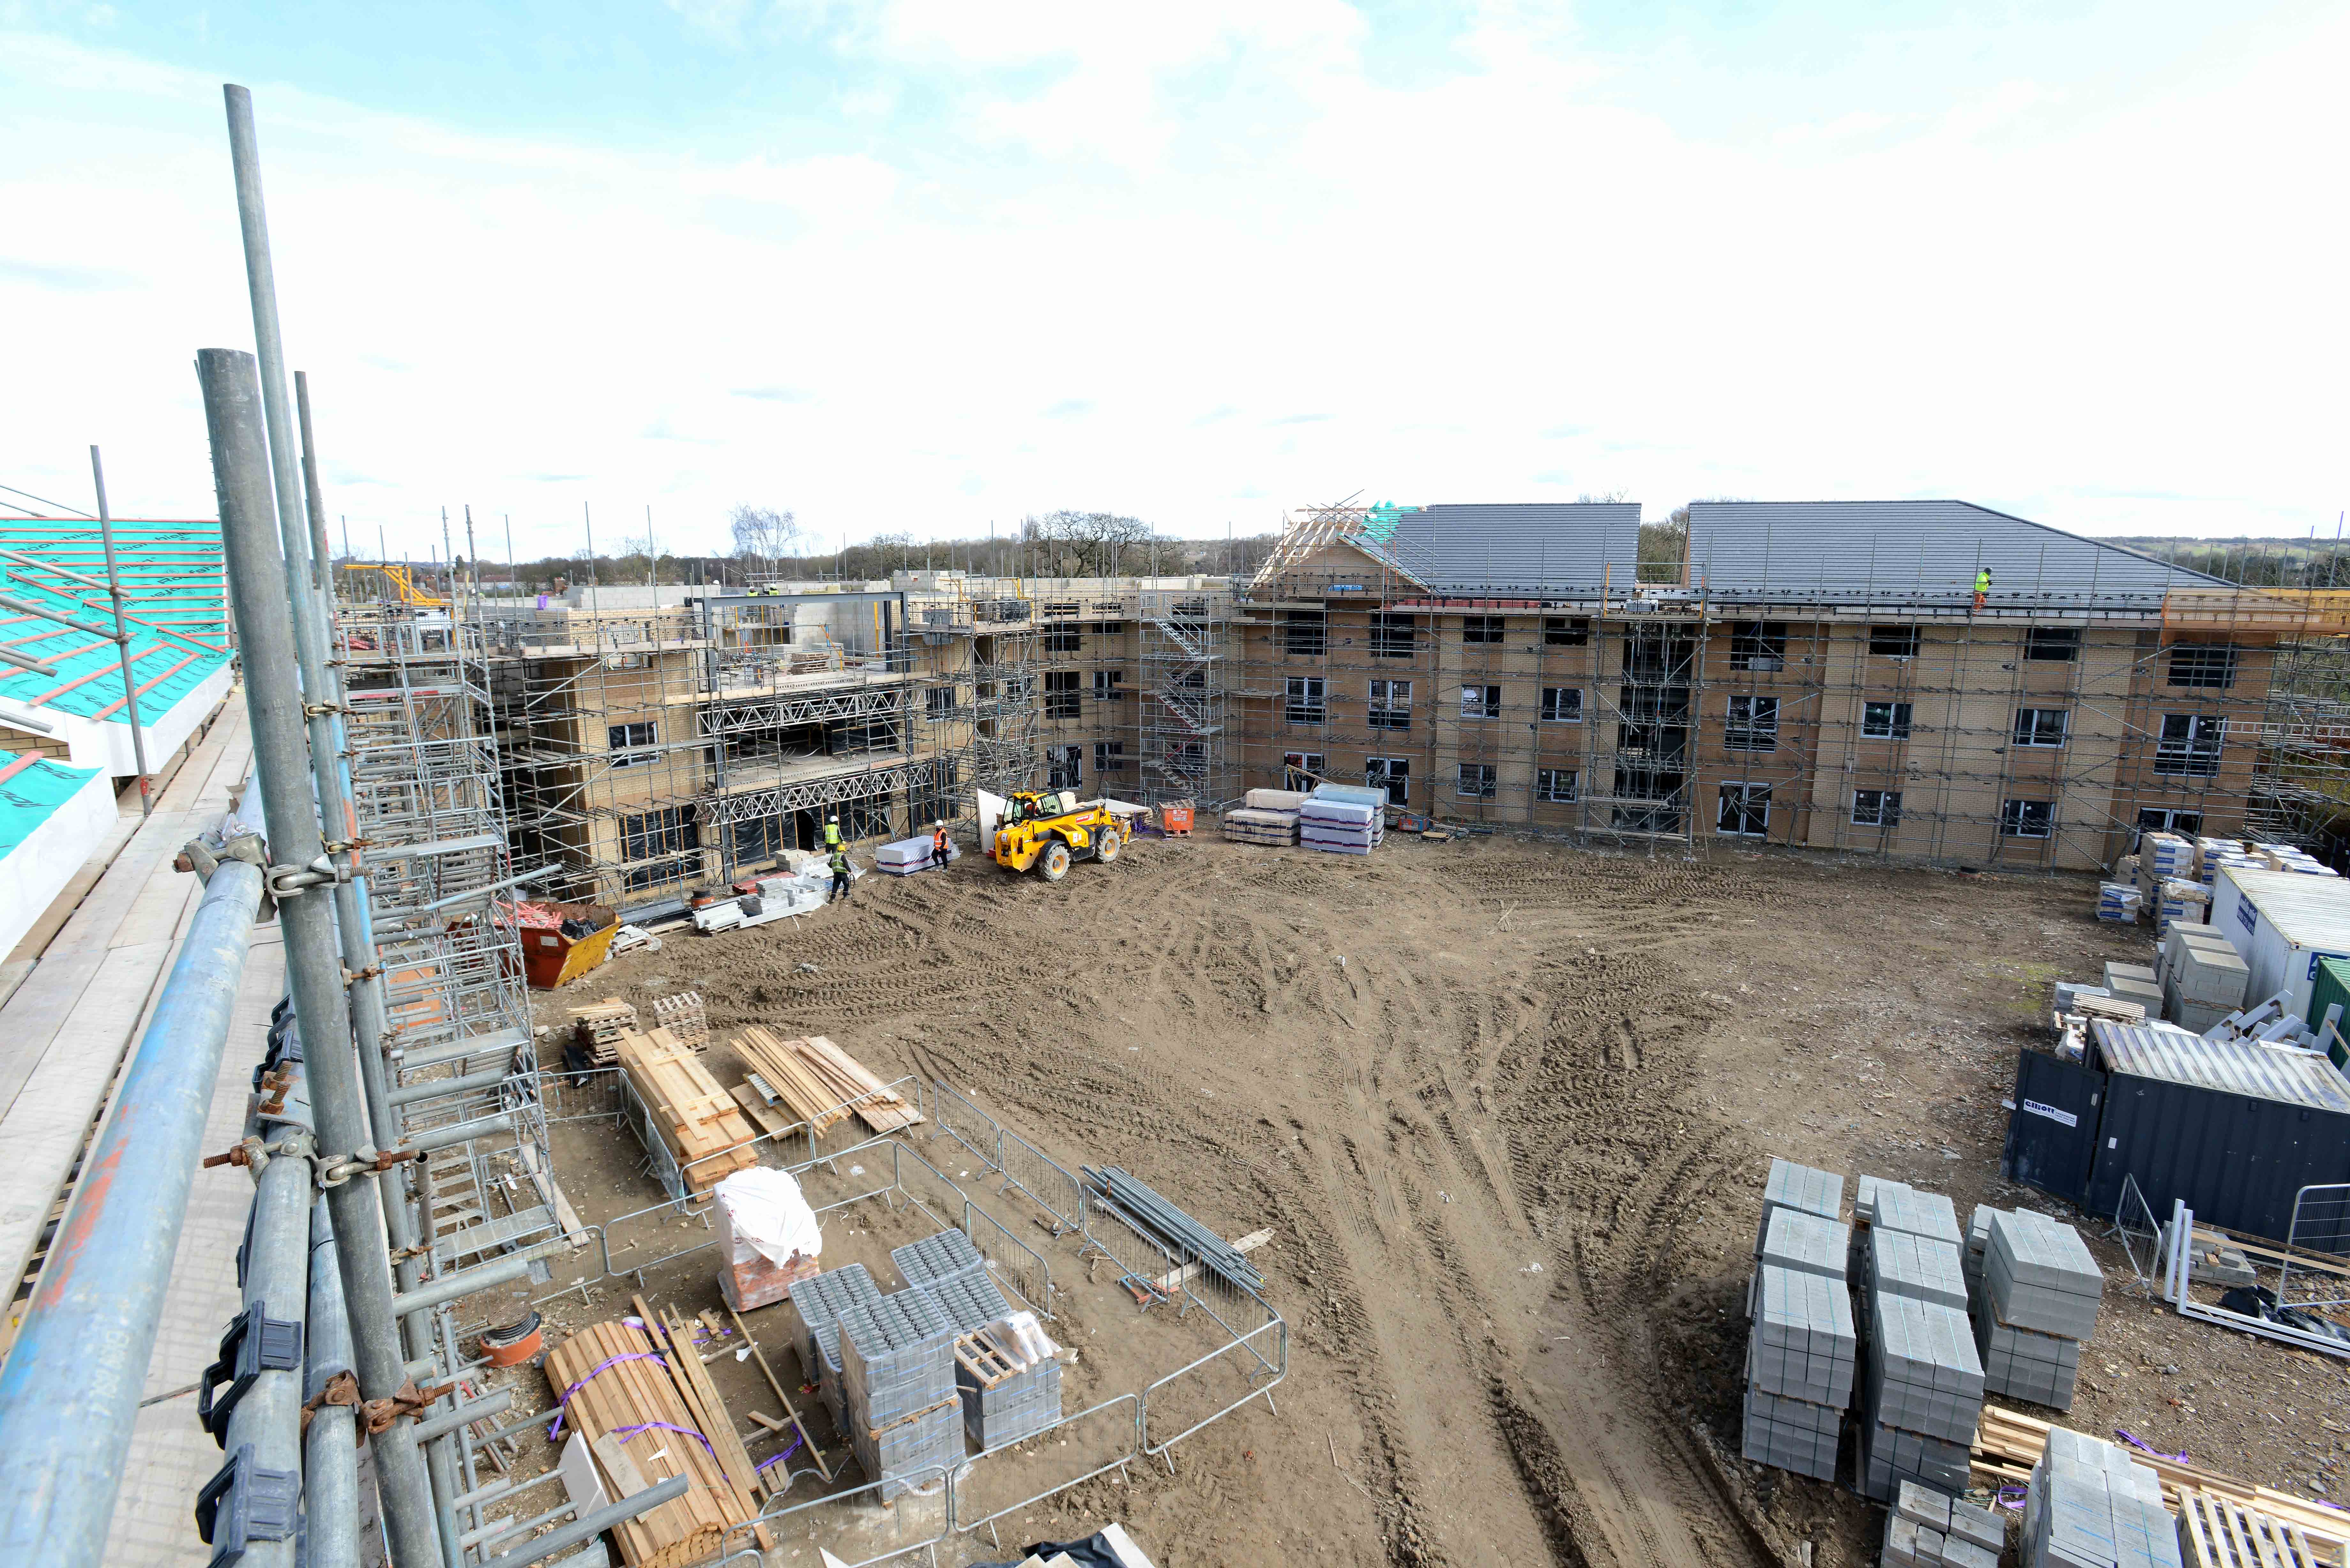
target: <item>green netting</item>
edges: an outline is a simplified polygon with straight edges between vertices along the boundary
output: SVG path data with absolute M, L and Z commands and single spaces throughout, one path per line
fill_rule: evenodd
M 1384 501 L 1368 509 L 1359 530 L 1362 535 L 1377 542 L 1384 543 L 1389 538 L 1403 517 L 1421 510 L 1420 506 L 1401 504 Z
M 97 769 L 78 769 L 45 759 L 0 784 L 0 858 L 12 852 L 95 774 Z M 0 770 L 16 762 L 19 754 L 0 751 Z
M 131 522 L 114 524 L 118 571 L 126 592 L 126 612 L 134 618 L 130 649 L 142 720 L 152 722 L 229 661 L 218 524 Z M 118 655 L 111 641 L 19 613 L 0 613 L 0 641 L 18 654 L 55 667 L 54 678 L 0 665 L 0 696 L 67 714 L 128 725 Z M 66 573 L 103 579 L 106 570 L 103 545 L 95 527 L 88 524 L 0 519 L 0 547 L 54 565 L 55 571 L 16 561 L 0 562 L 1 592 L 105 628 L 112 624 L 102 593 L 75 582 Z M 215 647 L 203 652 L 183 639 Z

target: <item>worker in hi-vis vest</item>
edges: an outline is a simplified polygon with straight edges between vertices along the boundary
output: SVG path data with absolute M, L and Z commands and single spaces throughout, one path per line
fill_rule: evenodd
M 843 843 L 837 815 L 827 816 L 824 831 L 824 842 L 827 850 L 837 849 Z
M 1980 613 L 1984 607 L 1993 581 L 1991 571 L 1986 566 L 1979 569 L 1975 581 L 1973 608 Z

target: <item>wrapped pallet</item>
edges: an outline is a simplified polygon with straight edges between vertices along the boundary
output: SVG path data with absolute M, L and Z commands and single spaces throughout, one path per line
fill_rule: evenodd
M 820 1226 L 793 1176 L 777 1168 L 758 1167 L 732 1174 L 715 1188 L 715 1222 L 721 1262 L 717 1277 L 722 1294 L 733 1311 L 746 1312 L 786 1299 L 792 1285 L 818 1272 L 823 1237 Z

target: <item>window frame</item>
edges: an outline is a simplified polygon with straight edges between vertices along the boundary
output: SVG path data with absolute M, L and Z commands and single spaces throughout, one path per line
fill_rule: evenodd
M 1464 614 L 1461 618 L 1462 643 L 1484 646 L 1499 646 L 1505 642 L 1506 621 L 1503 616 L 1497 614 Z
M 1084 742 L 1072 742 L 1063 745 L 1048 745 L 1044 749 L 1047 770 L 1047 788 L 1054 790 L 1081 790 L 1084 786 Z
M 1417 657 L 1419 626 L 1412 612 L 1371 611 L 1369 621 L 1369 653 L 1375 657 Z
M 1581 724 L 1584 718 L 1584 691 L 1581 687 L 1542 688 L 1541 722 L 1545 723 Z M 1571 715 L 1562 716 L 1561 708 L 1572 708 Z M 1571 703 L 1562 700 L 1572 698 Z
M 1284 785 L 1289 782 L 1288 774 L 1292 768 L 1324 779 L 1327 779 L 1326 753 L 1298 751 L 1287 751 L 1284 753 Z M 1202 743 L 1194 742 L 1183 743 L 1196 746 Z
M 1365 762 L 1365 786 L 1387 789 L 1389 805 L 1401 806 L 1409 805 L 1410 759 L 1406 757 L 1367 756 Z
M 1767 674 L 1786 669 L 1789 622 L 1752 621 L 1732 621 L 1729 666 L 1734 670 L 1754 670 Z
M 1049 653 L 1077 653 L 1083 650 L 1083 627 L 1080 621 L 1052 621 L 1043 624 L 1043 651 Z
M 1315 726 L 1326 726 L 1329 722 L 1326 678 L 1319 676 L 1285 676 L 1284 716 L 1285 723 Z
M 1127 694 L 1123 683 L 1125 670 L 1121 668 L 1097 668 L 1093 671 L 1092 696 L 1095 701 L 1116 701 Z
M 2155 732 L 2154 773 L 2166 777 L 2214 777 L 2220 773 L 2229 722 L 2226 715 L 2190 713 L 2162 713 Z M 2182 724 L 2188 732 L 2175 742 L 2168 733 L 2174 722 Z M 2216 731 L 2207 738 L 2201 732 L 2209 727 Z
M 1496 764 L 1477 763 L 1457 763 L 1455 798 L 1468 800 L 1492 800 L 1498 797 L 1498 770 Z M 1472 770 L 1479 775 L 1476 789 L 1469 789 Z
M 1731 694 L 1727 701 L 1723 731 L 1723 743 L 1726 749 L 1745 752 L 1775 752 L 1781 699 L 1775 695 Z M 1747 717 L 1742 722 L 1737 716 L 1741 704 L 1745 704 Z
M 1913 726 L 1914 704 L 1909 701 L 1887 699 L 1879 701 L 1864 700 L 1860 734 L 1865 739 L 1905 741 L 1910 738 Z M 1886 715 L 1882 727 L 1876 727 L 1873 710 L 1886 710 Z
M 607 753 L 610 765 L 614 768 L 647 764 L 657 761 L 659 753 L 658 721 L 636 721 L 607 725 Z M 634 733 L 638 729 L 646 732 L 640 740 Z M 615 744 L 614 736 L 621 737 Z
M 1541 804 L 1576 804 L 1578 799 L 1579 769 L 1539 768 L 1536 773 L 1534 800 Z M 1564 794 L 1555 793 L 1561 777 L 1565 781 Z
M 1319 657 L 1326 654 L 1328 639 L 1328 618 L 1326 610 L 1285 610 L 1283 615 L 1281 650 L 1284 655 Z
M 2069 739 L 2070 709 L 2025 707 L 2017 709 L 2011 734 L 2012 745 L 2021 749 L 2052 751 L 2064 749 Z M 2054 740 L 2041 739 L 2046 729 L 2043 722 L 2053 715 L 2056 721 L 2056 735 Z
M 1854 789 L 1849 819 L 1853 826 L 1888 829 L 1898 826 L 1899 823 L 1903 792 L 1899 790 L 1874 787 Z M 1862 796 L 1877 796 L 1873 815 L 1863 816 Z
M 1044 673 L 1043 693 L 1045 720 L 1064 721 L 1082 718 L 1083 690 L 1079 683 L 1079 670 L 1048 670 Z
M 2055 835 L 2054 802 L 2009 797 L 2002 801 L 2000 809 L 1999 837 L 2040 841 L 2053 839 Z M 2036 832 L 2028 830 L 2036 822 L 2040 830 Z
M 1726 782 L 1719 784 L 1716 833 L 1721 836 L 1767 839 L 1772 805 L 1773 784 L 1747 782 Z M 1742 826 L 1752 815 L 1759 798 L 1761 812 L 1760 826 L 1752 827 Z M 1739 826 L 1727 826 L 1723 825 L 1732 807 L 1733 798 L 1737 805 Z
M 1922 643 L 1921 627 L 1915 623 L 1896 623 L 1880 625 L 1873 624 L 1868 628 L 1868 656 L 1909 659 L 1917 657 Z
M 1122 771 L 1128 760 L 1125 755 L 1123 741 L 1095 741 L 1094 745 L 1094 766 L 1097 778 L 1106 774 Z
M 1501 718 L 1503 687 L 1497 683 L 1464 683 L 1461 688 L 1461 717 L 1464 720 L 1485 720 Z
M 1407 732 L 1411 727 L 1411 701 L 1413 682 L 1410 679 L 1372 678 L 1367 681 L 1367 728 Z

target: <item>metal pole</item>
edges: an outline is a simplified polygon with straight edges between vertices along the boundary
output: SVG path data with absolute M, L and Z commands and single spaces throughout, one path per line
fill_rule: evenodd
M 107 571 L 107 587 L 112 605 L 127 711 L 139 777 L 138 781 L 142 820 L 151 815 L 151 784 L 138 701 L 138 690 L 124 616 L 123 597 L 110 526 L 110 517 L 99 445 L 92 444 L 89 449 Z
M 241 1284 L 244 1311 L 257 1319 L 307 1326 L 312 1175 L 306 1162 L 298 1158 L 271 1158 L 255 1178 Z M 257 1469 L 297 1476 L 303 1473 L 304 1447 L 299 1418 L 305 1370 L 298 1360 L 282 1368 L 265 1368 L 233 1407 L 223 1447 L 234 1457 L 249 1445 Z M 296 1543 L 290 1528 L 282 1540 L 253 1542 L 240 1562 L 240 1568 L 292 1568 Z M 295 1129 L 295 1124 L 265 1119 L 247 1123 L 248 1128 L 270 1142 Z M 247 1336 L 264 1333 L 263 1322 L 250 1322 Z M 213 1542 L 216 1549 L 224 1543 L 216 1521 Z
M 357 1568 L 359 1501 L 354 1411 L 347 1405 L 322 1403 L 317 1407 L 305 1438 L 306 1568 Z M 350 1342 L 329 1212 L 323 1198 L 313 1203 L 310 1219 L 309 1312 L 306 1348 L 305 1399 L 316 1398 L 332 1376 L 350 1372 Z
M 186 939 L 92 1151 L 0 1379 L 0 1560 L 95 1568 L 101 1562 L 120 1477 L 144 1383 L 259 900 L 261 870 L 242 861 L 227 861 L 208 880 Z
M 235 620 L 244 653 L 255 759 L 277 862 L 301 867 L 325 858 L 314 805 L 296 677 L 294 616 L 271 526 L 273 509 L 254 358 L 234 350 L 207 349 L 198 355 Z M 303 892 L 282 902 L 280 920 L 321 1149 L 331 1158 L 349 1157 L 367 1138 L 329 901 Z M 362 1397 L 388 1399 L 407 1379 L 391 1305 L 392 1285 L 374 1179 L 361 1176 L 328 1191 Z M 402 1416 L 375 1446 L 387 1533 L 396 1568 L 440 1568 L 442 1558 L 423 1464 Z
M 620 1501 L 538 1536 L 515 1551 L 490 1560 L 483 1568 L 525 1568 L 569 1547 L 585 1542 L 669 1501 L 682 1496 L 689 1488 L 691 1478 L 681 1474 L 655 1483 Z

